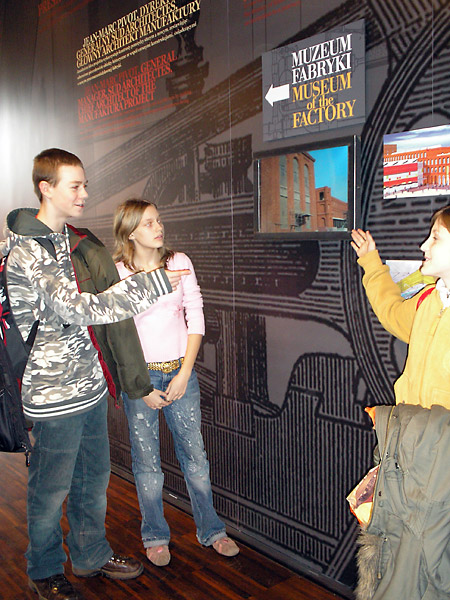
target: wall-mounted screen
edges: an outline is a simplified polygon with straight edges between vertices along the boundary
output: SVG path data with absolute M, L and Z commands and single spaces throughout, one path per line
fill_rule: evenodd
M 266 237 L 276 237 L 281 236 L 320 239 L 347 239 L 351 230 L 356 226 L 359 170 L 357 163 L 359 155 L 359 139 L 354 137 L 319 144 L 298 146 L 272 152 L 255 154 L 255 232 Z

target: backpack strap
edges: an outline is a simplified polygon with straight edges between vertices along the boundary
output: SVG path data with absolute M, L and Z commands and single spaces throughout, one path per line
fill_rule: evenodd
M 45 248 L 50 255 L 56 260 L 56 251 L 53 243 L 50 239 L 43 237 L 37 237 L 33 239 L 38 242 L 41 246 Z
M 6 268 L 8 256 L 7 255 L 1 259 L 0 270 L 0 287 L 2 299 L 0 305 L 0 314 L 2 333 L 2 339 L 4 336 L 4 330 L 9 327 L 6 320 L 7 318 L 14 319 L 9 300 L 9 296 L 7 287 Z M 28 355 L 34 343 L 40 321 L 36 320 L 33 324 L 26 339 L 25 343 L 29 349 L 27 353 Z M 39 244 L 47 250 L 52 257 L 56 260 L 56 251 L 53 242 L 47 238 L 34 238 Z M 24 364 L 22 368 L 26 368 Z
M 416 309 L 417 311 L 419 307 L 424 300 L 434 291 L 435 287 L 436 286 L 432 286 L 428 288 L 423 292 L 422 292 L 418 299 L 416 307 Z

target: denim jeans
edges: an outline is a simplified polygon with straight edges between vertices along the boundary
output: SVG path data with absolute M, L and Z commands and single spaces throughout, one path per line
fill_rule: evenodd
M 90 411 L 80 414 L 49 421 L 36 422 L 33 429 L 35 439 L 29 471 L 27 512 L 29 543 L 27 551 L 27 573 L 31 579 L 41 579 L 64 572 L 63 564 L 67 558 L 63 548 L 63 536 L 60 522 L 62 515 L 62 504 L 68 494 L 67 513 L 70 529 L 67 539 L 72 565 L 81 569 L 93 569 L 104 565 L 111 557 L 113 552 L 105 537 L 106 491 L 110 474 L 109 444 L 107 426 L 107 402 L 106 397 Z
M 208 463 L 201 433 L 200 392 L 196 374 L 193 370 L 183 397 L 162 409 L 165 419 L 173 437 L 176 454 L 184 476 L 190 498 L 197 531 L 197 539 L 203 545 L 208 546 L 225 535 L 225 525 L 218 517 L 213 505 Z M 131 400 L 123 393 L 125 409 L 129 424 L 132 458 L 132 465 L 142 517 L 141 531 L 144 547 L 167 545 L 170 539 L 170 529 L 164 517 L 162 495 L 164 476 L 161 469 L 159 433 L 159 410 L 150 409 L 143 400 Z M 168 374 L 151 370 L 149 372 L 151 381 L 155 389 L 165 391 L 169 383 L 179 371 L 178 369 Z

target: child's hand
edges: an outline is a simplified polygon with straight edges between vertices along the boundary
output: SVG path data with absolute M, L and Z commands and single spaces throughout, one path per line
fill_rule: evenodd
M 167 394 L 160 390 L 154 389 L 150 394 L 142 398 L 149 408 L 156 410 L 160 410 L 171 403 L 167 398 Z
M 182 398 L 186 390 L 190 374 L 184 373 L 181 369 L 180 372 L 172 379 L 167 387 L 166 391 L 167 395 L 167 401 L 172 402 L 181 398 Z
M 369 252 L 376 249 L 376 245 L 369 231 L 364 232 L 363 230 L 360 229 L 356 230 L 352 230 L 351 236 L 353 241 L 351 243 L 352 248 L 354 249 L 358 257 L 359 258 L 365 255 Z
M 190 270 L 188 269 L 172 271 L 174 270 L 167 270 L 166 268 L 165 272 L 168 278 L 171 285 L 173 291 L 175 291 L 179 284 L 182 276 L 185 276 L 190 274 Z

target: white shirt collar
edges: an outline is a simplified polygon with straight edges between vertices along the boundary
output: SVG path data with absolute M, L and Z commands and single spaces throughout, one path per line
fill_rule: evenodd
M 446 308 L 450 306 L 450 291 L 445 285 L 444 281 L 441 279 L 439 279 L 436 284 L 436 288 L 438 291 L 444 308 Z

